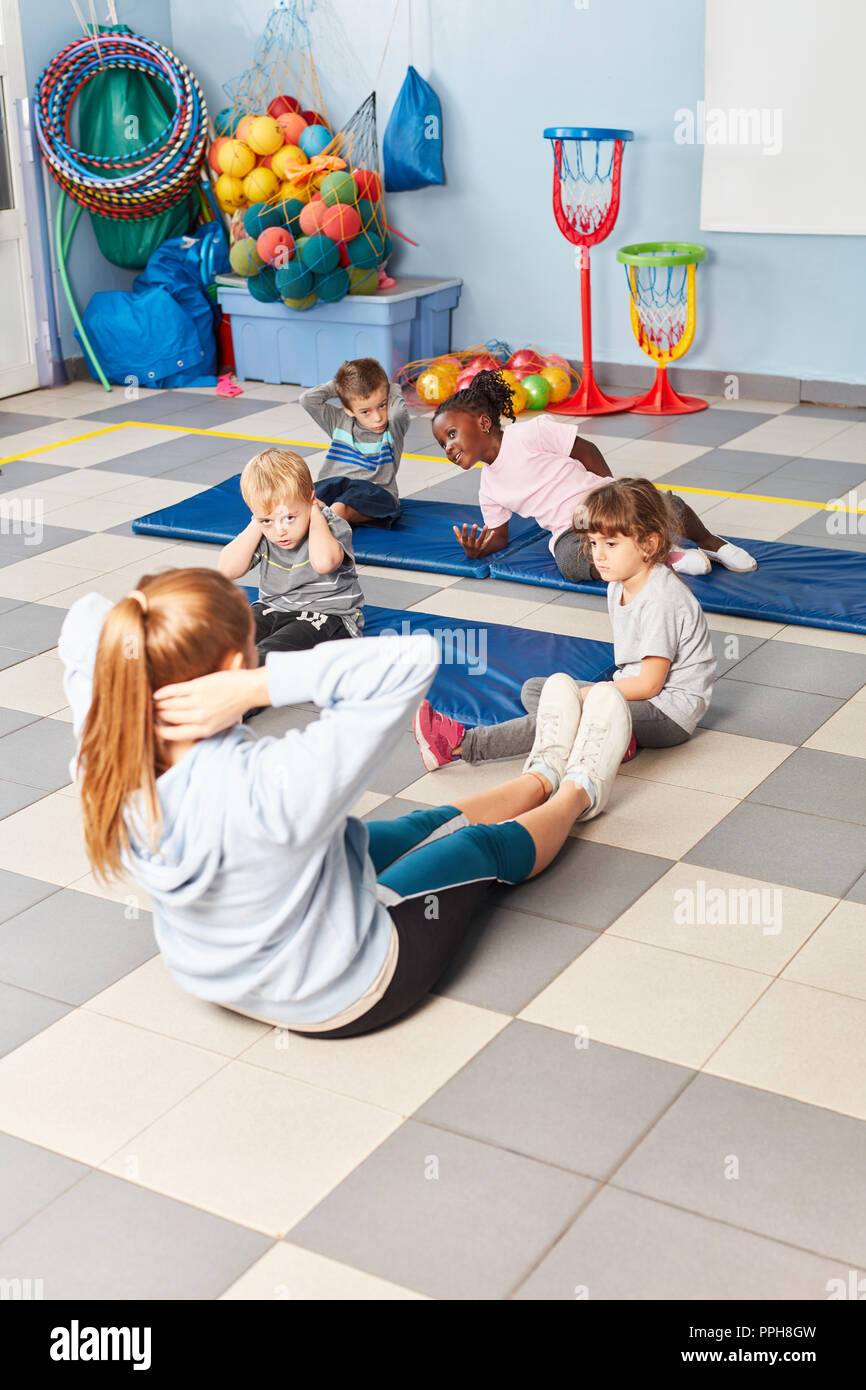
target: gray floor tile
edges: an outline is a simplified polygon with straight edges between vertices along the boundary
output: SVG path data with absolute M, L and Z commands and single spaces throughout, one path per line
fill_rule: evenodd
M 828 533 L 820 530 L 814 533 L 806 532 L 801 526 L 778 538 L 779 543 L 847 551 L 862 553 L 866 552 L 866 530 L 863 534 L 849 533 L 842 535 Z M 823 514 L 820 520 L 824 524 Z
M 749 794 L 748 800 L 766 805 L 796 810 L 866 826 L 866 772 L 862 759 L 811 749 L 798 749 Z
M 575 1036 L 518 1019 L 507 1026 L 416 1112 L 415 1119 L 593 1178 L 605 1178 L 667 1109 L 694 1073 L 685 1068 L 593 1041 L 585 1048 L 577 1048 Z
M 475 593 L 484 598 L 502 597 L 515 599 L 522 602 L 531 601 L 541 604 L 552 601 L 554 592 L 537 586 L 493 578 L 466 577 L 458 580 L 449 590 Z M 483 612 L 483 602 L 478 609 Z
M 0 737 L 37 721 L 39 716 L 21 711 L 4 708 L 0 708 Z
M 157 954 L 149 912 L 141 912 L 138 920 L 127 920 L 127 905 L 64 888 L 49 898 L 36 903 L 0 925 L 0 980 L 70 1004 L 80 1004 Z
M 716 445 L 731 441 L 775 416 L 743 411 L 714 411 L 708 410 L 679 416 L 668 420 L 661 427 L 654 430 L 652 436 L 653 442 Z
M 558 593 L 549 600 L 553 606 L 567 607 L 607 613 L 607 600 L 605 595 L 597 594 L 563 591 Z M 532 593 L 535 586 L 520 586 L 526 591 Z
M 0 564 L 4 565 L 46 554 L 60 546 L 69 544 L 78 539 L 90 536 L 93 532 L 56 526 L 43 523 L 39 530 L 38 539 L 24 533 L 12 535 L 6 534 L 0 536 Z
M 866 464 L 843 462 L 828 459 L 808 457 L 797 457 L 775 469 L 767 471 L 777 478 L 828 481 L 836 488 L 842 490 L 855 486 L 863 481 L 866 474 Z
M 775 640 L 766 642 L 740 662 L 730 678 L 767 687 L 777 687 L 809 693 L 825 695 L 846 700 L 866 683 L 866 656 Z
M 210 458 L 236 448 L 237 441 L 220 439 L 208 434 L 189 434 L 179 438 L 167 439 L 163 442 L 105 462 L 93 465 L 93 471 L 113 471 L 145 476 L 153 476 L 164 472 L 171 468 L 203 458 Z
M 425 771 L 416 742 L 410 730 L 398 736 L 390 754 L 372 774 L 367 789 L 383 795 L 394 795 L 425 775 Z
M 69 763 L 74 751 L 74 742 L 71 725 L 63 721 L 45 718 L 5 736 L 0 744 L 0 762 L 6 780 L 28 787 L 40 788 L 46 791 L 54 791 L 70 782 Z
M 621 412 L 605 416 L 589 417 L 574 417 L 574 421 L 581 434 L 587 434 L 635 439 L 653 434 L 661 425 L 658 417 Z M 607 394 L 621 394 L 615 391 Z M 572 418 L 559 416 L 559 419 Z
M 686 862 L 836 897 L 844 897 L 861 873 L 866 859 L 866 830 L 859 825 L 746 801 L 736 807 L 682 858 Z
M 136 399 L 115 401 L 116 391 L 106 398 L 107 403 L 104 408 L 95 410 L 79 418 L 96 421 L 102 424 L 123 423 L 127 421 L 161 421 L 181 411 L 189 409 L 205 398 L 187 393 L 182 390 L 166 390 L 154 395 L 144 388 Z
M 413 500 L 429 500 L 459 504 L 477 505 L 480 485 L 480 471 L 476 469 L 463 471 L 453 466 L 452 476 L 430 486 L 413 496 Z M 447 461 L 443 455 L 443 466 L 448 466 Z
M 516 1015 L 588 946 L 597 939 L 596 934 L 581 928 L 512 910 L 492 902 L 481 909 L 469 933 L 445 973 L 436 983 L 435 993 L 507 1014 Z
M 736 492 L 747 492 L 755 490 L 753 485 L 763 474 L 758 466 L 749 470 L 725 471 L 717 461 L 711 466 L 702 466 L 704 457 L 710 456 L 702 456 L 693 462 L 680 466 L 658 478 L 656 483 L 676 489 L 680 487 L 693 487 Z M 688 494 L 683 499 L 689 501 Z
M 0 470 L 0 493 L 55 477 L 74 470 L 24 459 L 14 459 L 10 462 L 3 464 Z
M 0 1277 L 20 1277 L 21 1271 L 38 1270 L 44 1282 L 45 1299 L 191 1300 L 216 1298 L 274 1244 L 270 1238 L 108 1174 L 91 1172 L 0 1244 Z
M 669 474 L 667 478 L 679 477 L 683 469 L 702 473 L 708 472 L 728 481 L 717 484 L 722 487 L 729 485 L 732 490 L 745 490 L 741 483 L 742 474 L 752 477 L 763 476 L 793 459 L 794 456 L 785 456 L 754 451 L 719 448 L 710 451 Z
M 218 452 L 214 456 L 184 463 L 167 470 L 161 475 L 164 479 L 200 484 L 210 487 L 236 476 L 256 451 L 252 449 L 239 466 L 236 458 Z
M 6 613 L 11 611 L 16 608 L 23 606 L 23 601 L 19 599 L 0 597 L 0 613 Z
M 614 1186 L 635 1191 L 834 1259 L 849 1260 L 856 1266 L 866 1267 L 866 1192 L 862 1180 L 866 1155 L 866 1124 L 853 1118 L 719 1078 L 702 1074 L 692 1083 L 615 1175 Z M 739 1176 L 726 1177 L 735 1159 Z
M 822 418 L 835 421 L 839 424 L 841 428 L 853 423 L 866 422 L 866 408 L 858 407 L 844 407 L 804 403 L 793 407 L 785 415 L 786 419 L 794 417 Z
M 26 414 L 5 410 L 0 410 L 0 437 L 15 435 L 47 425 L 57 423 L 54 416 L 41 416 L 37 414 Z
M 847 1279 L 848 1271 L 844 1265 L 609 1186 L 598 1194 L 515 1295 L 516 1301 L 574 1301 L 577 1289 L 590 1300 L 677 1300 L 685 1302 L 740 1299 L 754 1300 L 826 1299 L 829 1279 Z
M 397 818 L 416 810 L 430 810 L 429 805 L 398 797 L 392 797 L 361 817 L 365 821 L 373 821 Z
M 15 874 L 4 870 L 0 870 L 0 922 L 4 922 L 59 891 L 57 885 L 33 878 Z
M 812 501 L 822 503 L 837 499 L 853 484 L 845 484 L 841 489 L 836 482 L 830 479 L 795 477 L 788 475 L 768 474 L 752 483 L 749 490 L 760 496 L 787 498 Z
M 800 745 L 842 706 L 842 700 L 823 695 L 760 685 L 724 676 L 715 683 L 711 705 L 701 722 L 703 727 L 750 737 Z
M 590 1180 L 409 1119 L 286 1236 L 289 1241 L 435 1298 L 465 1300 L 504 1298 L 521 1281 L 595 1188 Z
M 169 420 L 173 429 L 194 428 L 213 428 L 218 429 L 221 425 L 285 405 L 284 402 L 243 396 L 235 398 L 209 398 L 198 396 L 196 404 L 171 413 Z
M 866 904 L 866 873 L 864 873 L 854 884 L 846 896 L 849 900 L 860 903 Z
M 55 1000 L 27 990 L 0 983 L 0 1056 L 12 1051 L 28 1039 L 52 1024 L 69 1011 L 69 1007 Z M 4 1172 L 4 1183 L 8 1180 Z
M 740 634 L 730 634 L 713 630 L 709 633 L 717 663 L 716 680 L 725 675 L 746 658 L 751 653 L 764 644 L 765 640 Z
M 3 779 L 0 782 L 0 819 L 7 817 L 41 799 L 48 794 L 46 790 Z
M 87 1165 L 0 1132 L 0 1165 L 5 1179 L 0 1185 L 0 1239 L 4 1239 L 90 1172 Z M 38 1271 L 31 1267 L 8 1271 L 8 1277 L 39 1277 Z
M 498 899 L 510 908 L 597 930 L 605 928 L 619 916 L 671 867 L 671 860 L 574 838 L 570 838 L 554 862 L 536 878 L 516 886 L 496 890 Z
M 21 649 L 0 647 L 0 670 L 5 669 L 22 661 L 26 660 L 34 654 Z M 2 566 L 2 560 L 0 560 L 0 566 Z
M 438 457 L 442 452 L 433 434 L 431 419 L 423 417 L 416 417 L 411 422 L 405 438 L 403 448 L 405 453 L 419 453 Z
M 361 573 L 359 577 L 365 603 L 375 606 L 403 610 L 439 592 L 438 586 L 434 584 L 426 585 L 401 580 L 397 578 L 392 580 Z
M 44 604 L 31 603 L 0 616 L 0 645 L 19 649 L 36 654 L 57 646 L 61 626 L 67 615 L 68 610 Z

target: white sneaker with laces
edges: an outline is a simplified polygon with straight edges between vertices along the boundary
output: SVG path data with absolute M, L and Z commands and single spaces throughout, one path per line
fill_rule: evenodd
M 632 721 L 628 703 L 613 681 L 595 684 L 584 696 L 582 719 L 565 769 L 564 778 L 576 782 L 586 790 L 590 798 L 590 807 L 576 819 L 580 821 L 593 819 L 604 810 L 610 798 L 616 774 L 629 745 L 632 734 Z
M 715 561 L 731 571 L 743 573 L 757 569 L 758 563 L 746 550 L 729 542 L 725 542 L 717 552 L 706 550 L 701 552 L 711 561 Z
M 536 716 L 536 733 L 532 748 L 524 764 L 523 772 L 537 772 L 551 782 L 553 791 L 558 790 L 581 720 L 581 689 L 569 675 L 559 672 L 548 677 L 542 689 Z

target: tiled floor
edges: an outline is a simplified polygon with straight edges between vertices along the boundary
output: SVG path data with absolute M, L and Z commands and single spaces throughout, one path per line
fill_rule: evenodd
M 494 896 L 430 1001 L 385 1033 L 332 1044 L 276 1031 L 182 995 L 156 953 L 148 899 L 131 882 L 104 889 L 89 873 L 67 768 L 73 744 L 55 645 L 66 610 L 92 588 L 118 599 L 154 568 L 215 564 L 216 548 L 132 536 L 131 519 L 236 474 L 261 440 L 295 440 L 315 471 L 323 438 L 296 404 L 298 389 L 249 383 L 242 397 L 222 401 L 206 390 L 155 392 L 130 403 L 87 383 L 0 401 L 0 517 L 0 1278 L 42 1277 L 46 1298 L 319 1299 L 827 1298 L 827 1281 L 866 1266 L 866 638 L 711 616 L 720 676 L 703 729 L 682 749 L 642 754 L 624 769 L 608 814 L 577 832 L 541 878 Z M 774 403 L 716 401 L 705 414 L 670 420 L 628 416 L 585 422 L 614 469 L 684 486 L 713 529 L 866 551 L 866 517 L 832 531 L 822 501 L 866 495 L 865 412 Z M 607 639 L 605 607 L 593 597 L 364 566 L 369 602 Z M 510 776 L 513 764 L 425 773 L 408 728 L 359 801 L 356 813 L 379 819 L 452 798 Z M 479 475 L 451 470 L 418 416 L 400 476 L 404 495 L 473 500 Z M 313 716 L 304 708 L 261 715 L 256 731 L 276 732 Z M 41 507 L 39 544 L 24 523 Z M 757 494 L 780 502 L 719 497 L 716 492 Z

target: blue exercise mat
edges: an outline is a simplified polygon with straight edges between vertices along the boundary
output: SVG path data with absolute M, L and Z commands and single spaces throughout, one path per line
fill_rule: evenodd
M 592 640 L 516 628 L 498 624 L 481 624 L 444 616 L 369 606 L 365 608 L 365 636 L 400 635 L 424 631 L 436 634 L 442 651 L 442 663 L 428 695 L 435 708 L 468 726 L 501 722 L 526 713 L 520 701 L 520 690 L 526 678 L 563 671 L 586 683 L 607 679 L 614 670 L 613 645 Z M 251 602 L 258 597 L 257 589 L 243 586 Z
M 411 568 L 466 577 L 488 577 L 488 561 L 468 559 L 453 534 L 453 525 L 482 524 L 481 509 L 472 505 L 410 499 L 403 500 L 400 520 L 391 528 L 364 526 L 355 529 L 352 541 L 357 562 L 400 568 Z M 226 545 L 249 525 L 250 512 L 241 496 L 238 475 L 185 500 L 132 521 L 133 533 Z M 533 537 L 545 535 L 533 520 L 518 520 L 511 525 L 512 543 L 501 555 L 506 556 Z
M 683 578 L 706 611 L 783 623 L 866 634 L 866 553 L 837 550 L 747 539 L 732 539 L 750 552 L 758 562 L 758 569 L 746 574 L 735 574 L 714 563 L 710 575 Z M 576 583 L 563 579 L 548 548 L 546 532 L 539 537 L 525 542 L 514 551 L 497 553 L 490 560 L 490 576 L 498 579 L 580 592 L 604 594 L 607 586 L 599 580 Z

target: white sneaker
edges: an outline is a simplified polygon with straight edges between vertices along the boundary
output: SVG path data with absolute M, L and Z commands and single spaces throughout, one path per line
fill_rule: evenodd
M 590 797 L 590 807 L 579 817 L 579 821 L 593 819 L 604 810 L 610 798 L 616 773 L 628 748 L 632 734 L 632 721 L 628 703 L 613 681 L 595 684 L 584 696 L 582 718 L 563 776 L 582 785 Z
M 545 682 L 540 695 L 536 716 L 536 732 L 534 742 L 523 768 L 524 773 L 534 771 L 546 777 L 555 792 L 564 774 L 581 719 L 581 699 L 580 688 L 572 678 L 564 673 L 554 673 Z
M 701 551 L 710 561 L 715 561 L 721 564 L 730 571 L 744 573 L 757 569 L 758 563 L 746 550 L 729 542 L 725 542 L 717 552 L 707 551 Z
M 685 550 L 671 550 L 668 560 L 669 567 L 678 573 L 693 576 L 705 575 L 711 571 L 711 565 L 708 554 L 697 548 Z

